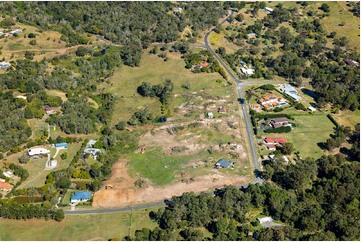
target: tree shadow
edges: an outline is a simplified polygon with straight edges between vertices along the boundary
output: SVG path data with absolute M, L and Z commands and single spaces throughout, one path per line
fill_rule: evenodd
M 302 88 L 301 90 L 304 94 L 309 96 L 312 97 L 315 102 L 317 101 L 318 95 L 317 93 L 313 91 L 306 88 Z
M 319 142 L 317 143 L 318 147 L 319 147 L 323 150 L 327 150 L 327 147 L 325 142 Z

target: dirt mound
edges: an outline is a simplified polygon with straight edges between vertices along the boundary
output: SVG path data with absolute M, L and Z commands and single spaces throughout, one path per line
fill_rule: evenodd
M 185 192 L 199 192 L 206 191 L 218 187 L 222 187 L 226 185 L 239 185 L 244 184 L 250 181 L 251 176 L 242 177 L 235 175 L 225 175 L 216 170 L 212 174 L 204 176 L 196 177 L 193 182 L 187 183 L 178 182 L 164 187 L 158 187 L 150 186 L 144 189 L 134 189 L 134 179 L 129 177 L 127 168 L 123 160 L 115 164 L 111 178 L 104 184 L 111 184 L 115 187 L 112 189 L 107 189 L 103 188 L 94 194 L 93 207 L 100 208 L 106 208 L 126 206 L 141 203 L 146 203 L 159 201 L 170 198 L 175 195 L 178 196 Z M 122 180 L 116 180 L 121 176 Z

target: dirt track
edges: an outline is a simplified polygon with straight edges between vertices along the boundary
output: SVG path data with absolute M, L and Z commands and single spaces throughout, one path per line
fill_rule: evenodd
M 105 184 L 110 184 L 114 186 L 114 189 L 105 189 L 104 187 L 99 191 L 95 193 L 92 206 L 96 208 L 106 208 L 126 206 L 134 204 L 154 202 L 169 198 L 175 195 L 180 195 L 185 192 L 197 192 L 206 191 L 217 187 L 221 187 L 225 185 L 238 185 L 247 183 L 251 179 L 249 176 L 243 177 L 232 175 L 225 176 L 219 172 L 215 170 L 213 174 L 197 177 L 194 182 L 188 183 L 181 183 L 181 182 L 162 187 L 156 187 L 150 186 L 144 189 L 134 189 L 134 183 L 135 179 L 131 178 L 128 174 L 128 170 L 125 160 L 121 160 L 113 166 L 112 176 Z

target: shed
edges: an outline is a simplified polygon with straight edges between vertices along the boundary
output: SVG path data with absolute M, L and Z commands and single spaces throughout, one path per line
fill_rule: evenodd
M 8 62 L 3 61 L 1 62 L 0 63 L 0 69 L 5 69 L 11 66 L 12 65 Z
M 63 142 L 61 143 L 56 143 L 55 146 L 57 148 L 67 149 L 68 147 L 67 143 Z
M 207 115 L 208 118 L 214 118 L 214 116 L 213 112 L 208 112 Z
M 266 217 L 262 218 L 257 218 L 257 221 L 258 219 L 261 224 L 264 223 L 268 222 L 272 222 L 274 220 L 270 217 Z
M 269 13 L 273 12 L 273 9 L 268 7 L 265 7 L 266 12 Z
M 73 196 L 71 196 L 71 203 L 80 202 L 85 202 L 89 200 L 90 200 L 91 196 L 91 193 L 88 191 L 84 191 L 80 192 L 75 192 Z
M 313 112 L 316 111 L 316 108 L 315 108 L 311 106 L 310 105 L 307 109 Z
M 228 161 L 222 158 L 223 159 L 221 159 L 216 163 L 216 167 L 229 168 L 233 163 L 232 161 Z
M 256 34 L 254 33 L 251 33 L 247 34 L 247 37 L 250 38 L 255 38 L 256 36 Z

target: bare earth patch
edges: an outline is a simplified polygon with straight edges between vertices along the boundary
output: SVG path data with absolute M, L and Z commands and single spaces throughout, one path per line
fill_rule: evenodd
M 226 185 L 241 185 L 250 182 L 251 176 L 224 175 L 215 169 L 210 175 L 196 177 L 193 182 L 185 183 L 180 182 L 163 187 L 158 187 L 150 186 L 144 189 L 134 189 L 134 182 L 135 180 L 128 175 L 128 169 L 126 165 L 126 161 L 123 159 L 114 164 L 112 174 L 109 180 L 103 184 L 107 185 L 111 184 L 115 187 L 112 189 L 107 189 L 103 188 L 94 194 L 93 202 L 92 206 L 95 208 L 106 208 L 127 206 L 142 203 L 146 203 L 155 202 L 170 198 L 173 196 L 178 196 L 186 192 L 199 192 L 206 191 L 218 187 L 222 187 Z

